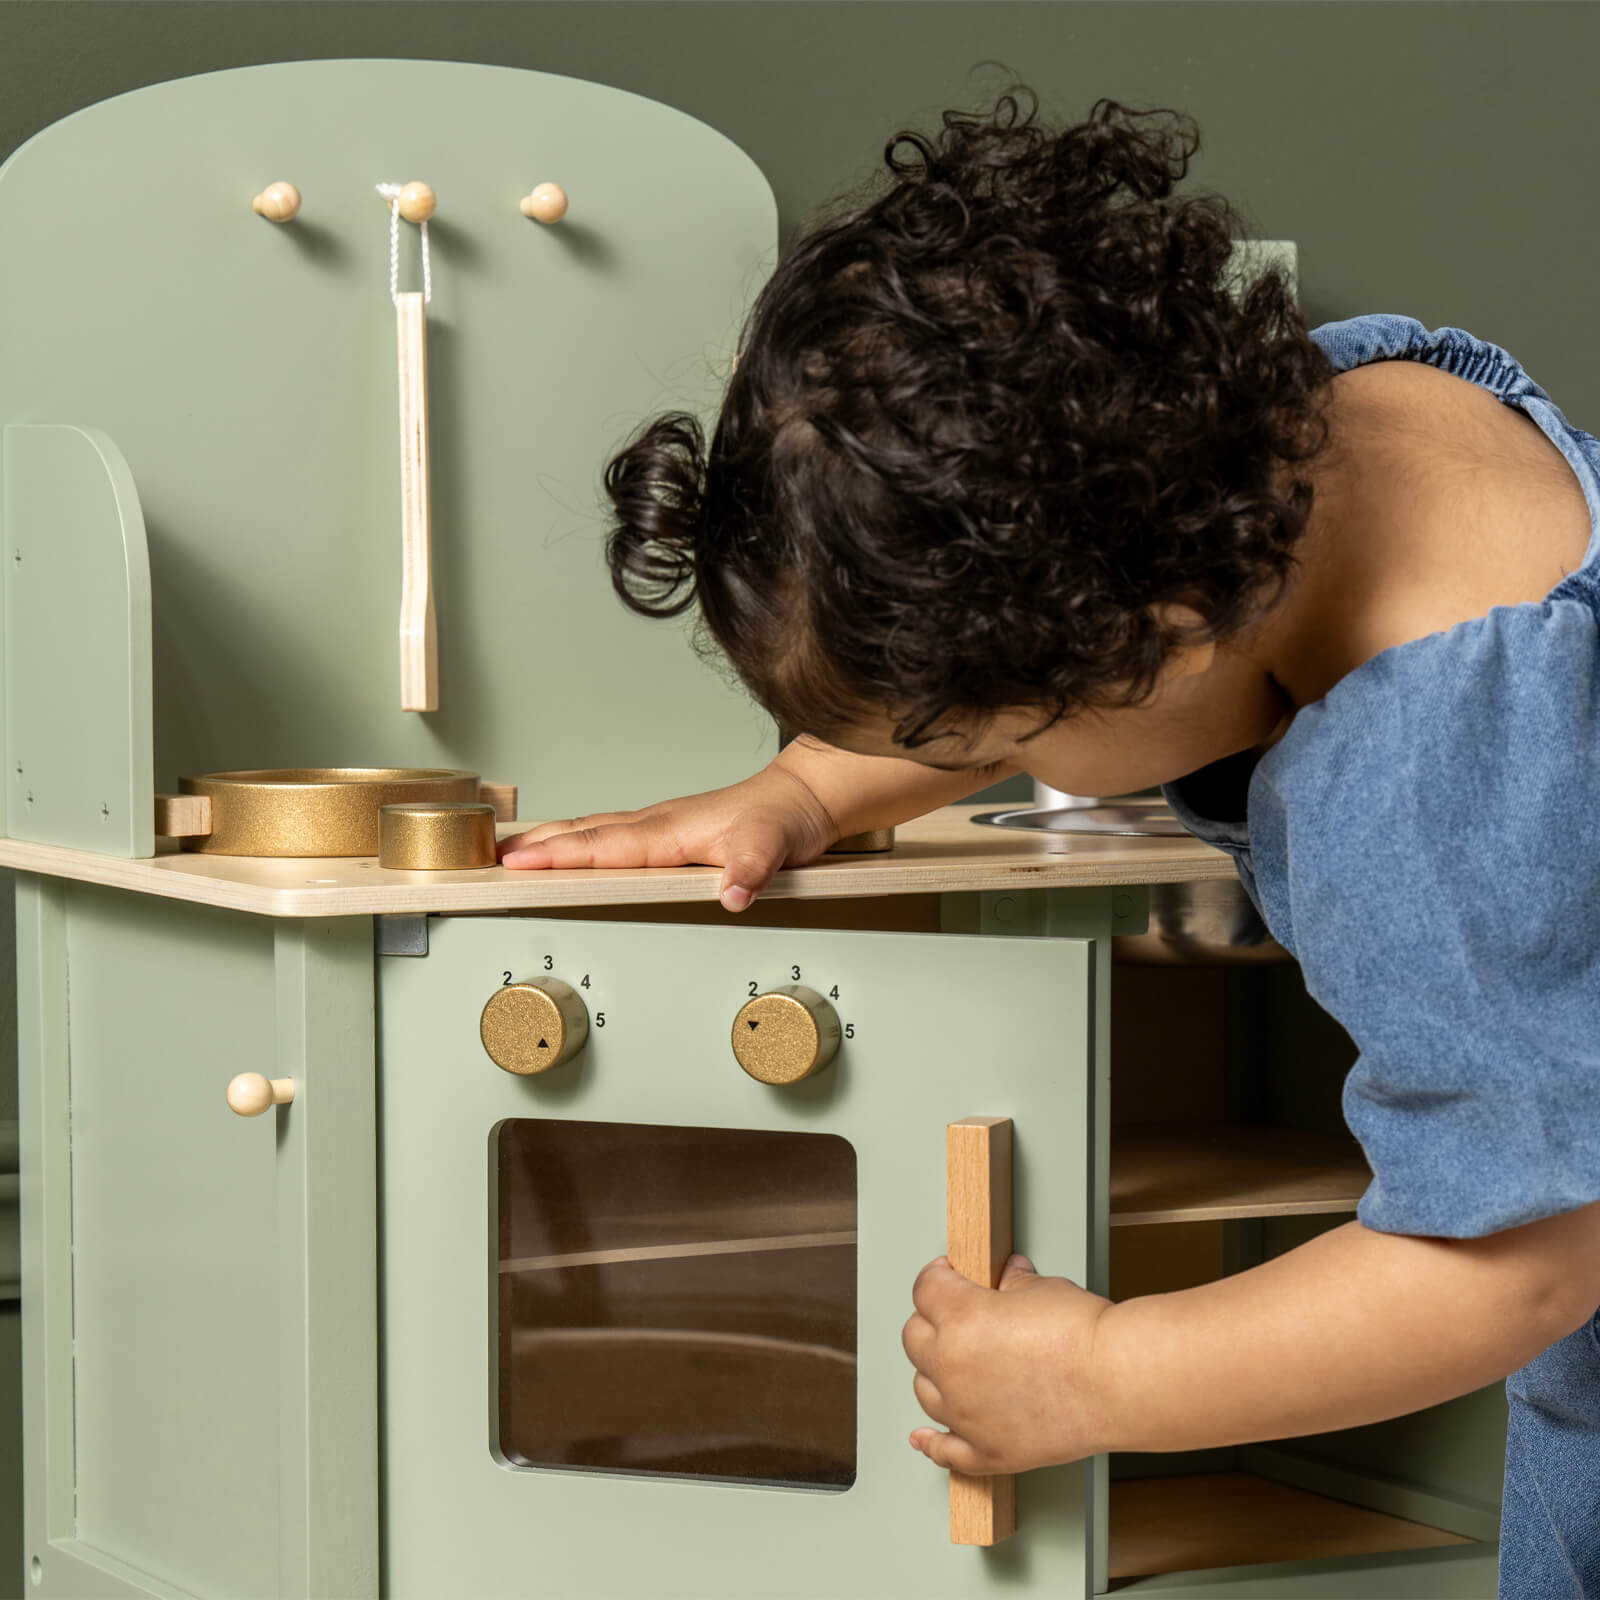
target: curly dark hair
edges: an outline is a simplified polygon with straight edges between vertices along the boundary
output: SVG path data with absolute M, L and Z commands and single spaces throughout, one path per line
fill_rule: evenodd
M 634 611 L 665 618 L 698 603 L 702 628 L 780 725 L 824 737 L 885 714 L 908 749 L 1012 706 L 1038 709 L 1042 727 L 1077 710 L 1143 700 L 1174 645 L 1236 633 L 1278 599 L 1313 500 L 1309 481 L 1274 488 L 1281 464 L 1306 462 L 1327 446 L 1326 385 L 1334 371 L 1306 328 L 1286 275 L 1272 267 L 1241 283 L 1230 259 L 1238 213 L 1216 195 L 1172 197 L 1200 140 L 1191 118 L 1097 101 L 1085 122 L 1056 132 L 1039 123 L 1037 96 L 1015 83 L 983 114 L 946 111 L 937 137 L 901 131 L 885 147 L 890 187 L 819 222 L 793 242 L 751 309 L 709 448 L 698 419 L 681 411 L 650 421 L 608 465 L 604 481 L 616 514 L 606 547 L 616 589 Z M 1203 619 L 1185 635 L 1151 608 L 1175 601 Z

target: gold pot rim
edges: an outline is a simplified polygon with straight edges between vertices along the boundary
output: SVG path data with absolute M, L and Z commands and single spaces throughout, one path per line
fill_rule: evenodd
M 221 787 L 265 787 L 286 790 L 338 789 L 355 785 L 378 785 L 429 784 L 453 781 L 477 781 L 478 773 L 464 769 L 426 769 L 387 767 L 373 768 L 351 767 L 303 767 L 296 768 L 219 771 L 181 778 L 180 785 L 204 783 Z
M 402 813 L 408 816 L 429 816 L 441 814 L 453 814 L 465 812 L 494 814 L 492 805 L 482 801 L 441 801 L 413 800 L 386 803 L 378 808 L 381 814 L 391 814 Z

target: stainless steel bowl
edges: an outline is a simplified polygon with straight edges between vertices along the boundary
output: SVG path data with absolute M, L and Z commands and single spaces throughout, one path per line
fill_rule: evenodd
M 1149 885 L 1149 928 L 1144 934 L 1117 936 L 1113 941 L 1113 960 L 1142 965 L 1198 964 L 1208 965 L 1281 963 L 1293 960 L 1289 952 L 1273 939 L 1238 878 Z
M 1134 964 L 1261 964 L 1291 961 L 1291 954 L 1273 939 L 1237 877 L 1232 878 L 1149 886 L 1149 929 L 1143 934 L 1117 936 L 1113 941 L 1113 959 Z M 1160 799 L 1127 798 L 1085 806 L 983 813 L 972 819 L 982 825 L 1039 833 L 1058 838 L 1066 849 L 1066 836 L 1181 836 L 1187 831 Z

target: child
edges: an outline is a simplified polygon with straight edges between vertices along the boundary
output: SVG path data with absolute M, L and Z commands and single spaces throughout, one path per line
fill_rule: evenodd
M 1014 1257 L 997 1292 L 968 1285 L 941 1258 L 919 1275 L 904 1339 L 929 1427 L 910 1438 L 934 1462 L 970 1473 L 1010 1472 L 1112 1450 L 1187 1451 L 1350 1426 L 1425 1407 L 1511 1374 L 1500 1588 L 1505 1600 L 1600 1595 L 1600 490 L 1600 439 L 1574 428 L 1508 353 L 1465 332 L 1386 314 L 1309 330 L 1275 272 L 1236 294 L 1224 280 L 1234 212 L 1215 196 L 1174 198 L 1198 139 L 1102 100 L 1083 124 L 1052 133 L 1010 93 L 985 117 L 946 113 L 940 134 L 892 140 L 886 193 L 820 224 L 791 248 L 754 307 L 710 447 L 689 415 L 659 418 L 608 466 L 613 578 L 634 610 L 667 617 L 690 606 L 756 697 L 785 725 L 807 729 L 763 771 L 723 791 L 533 828 L 504 847 L 507 867 L 721 864 L 723 906 L 742 911 L 781 866 L 811 862 L 838 836 L 904 821 L 1022 770 L 1065 792 L 1112 795 L 1160 784 L 1187 826 L 1231 852 L 1268 925 L 1360 1048 L 1344 1107 L 1375 1173 L 1355 1221 L 1223 1282 L 1113 1305 Z

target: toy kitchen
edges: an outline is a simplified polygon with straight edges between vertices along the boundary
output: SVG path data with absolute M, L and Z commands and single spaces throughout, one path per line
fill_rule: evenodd
M 1184 1288 L 1254 1264 L 1352 1216 L 1367 1174 L 1337 1115 L 1347 1044 L 1274 945 L 1199 932 L 1207 898 L 1240 899 L 1228 859 L 1186 836 L 975 826 L 981 806 L 954 807 L 780 877 L 747 915 L 721 912 L 715 869 L 515 873 L 492 864 L 495 831 L 731 783 L 771 756 L 774 730 L 672 627 L 629 616 L 613 597 L 601 550 L 600 465 L 646 414 L 712 408 L 745 310 L 777 253 L 776 205 L 761 171 L 725 137 L 677 110 L 602 85 L 517 69 L 432 61 L 331 59 L 249 68 L 153 85 L 81 111 L 34 137 L 0 171 L 5 762 L 0 862 L 15 877 L 26 1469 L 24 1593 L 50 1597 L 547 1597 L 551 1600 L 967 1600 L 975 1596 L 1492 1597 L 1505 1410 L 1497 1389 L 1371 1428 L 1183 1456 L 1112 1457 L 1000 1479 L 952 1479 L 906 1445 L 920 1417 L 899 1338 L 916 1272 L 948 1246 L 960 1270 L 991 1281 L 1008 1248 L 1113 1297 Z

